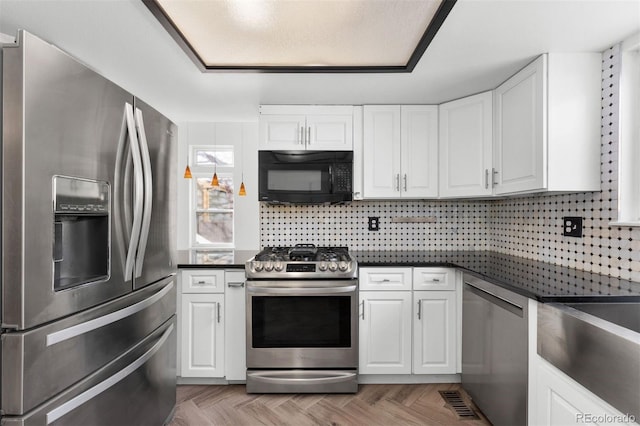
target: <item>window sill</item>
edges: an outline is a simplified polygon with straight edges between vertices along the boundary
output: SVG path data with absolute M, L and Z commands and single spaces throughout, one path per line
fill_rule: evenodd
M 640 221 L 612 221 L 614 222 L 609 222 L 609 226 L 612 227 L 640 227 Z

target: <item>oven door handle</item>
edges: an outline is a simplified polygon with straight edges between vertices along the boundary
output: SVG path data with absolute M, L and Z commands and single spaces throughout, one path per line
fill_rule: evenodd
M 280 295 L 284 294 L 289 295 L 332 295 L 338 293 L 351 293 L 356 291 L 357 286 L 355 285 L 336 287 L 322 287 L 316 288 L 298 287 L 294 288 L 290 287 L 257 287 L 250 285 L 247 286 L 247 291 L 253 295 Z

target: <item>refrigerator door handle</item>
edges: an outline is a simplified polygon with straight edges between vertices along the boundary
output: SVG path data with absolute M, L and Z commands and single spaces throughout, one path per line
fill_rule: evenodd
M 140 148 L 136 130 L 133 108 L 131 104 L 127 103 L 125 105 L 127 124 L 130 141 L 131 152 L 133 160 L 134 172 L 134 214 L 132 230 L 128 247 L 125 265 L 125 281 L 130 281 L 133 277 L 134 262 L 139 241 L 142 224 L 143 194 L 144 189 L 142 161 L 140 152 Z
M 153 182 L 150 157 L 142 112 L 139 108 L 136 108 L 135 115 L 135 121 L 139 137 L 139 141 L 142 163 L 142 170 L 144 185 L 144 197 L 142 213 L 143 213 L 140 237 L 136 256 L 135 269 L 135 277 L 140 277 L 142 274 L 143 263 L 147 244 L 151 221 L 153 194 Z
M 46 418 L 47 424 L 51 424 L 76 408 L 96 397 L 130 375 L 149 360 L 154 355 L 159 351 L 173 330 L 174 326 L 172 323 L 154 345 L 140 357 L 120 371 L 107 379 L 101 382 L 54 409 L 46 414 Z
M 125 318 L 132 316 L 139 312 L 144 310 L 163 298 L 167 293 L 173 290 L 174 286 L 173 281 L 162 290 L 150 297 L 132 305 L 86 322 L 51 333 L 46 336 L 46 347 L 51 346 L 56 344 L 103 327 Z
M 127 146 L 127 126 L 128 122 L 126 108 L 123 108 L 123 114 L 119 139 L 117 148 L 114 174 L 113 195 L 113 207 L 112 214 L 117 218 L 115 221 L 115 236 L 121 256 L 119 260 L 124 271 L 126 262 L 126 254 L 124 248 L 126 243 L 130 238 L 131 213 L 130 215 L 131 205 L 130 200 L 127 196 L 128 192 L 125 185 L 129 181 L 131 156 L 130 150 L 126 150 Z

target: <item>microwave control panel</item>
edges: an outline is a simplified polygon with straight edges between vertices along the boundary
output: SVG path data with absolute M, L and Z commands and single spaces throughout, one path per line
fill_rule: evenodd
M 334 172 L 334 192 L 352 192 L 352 170 L 350 164 L 336 164 Z

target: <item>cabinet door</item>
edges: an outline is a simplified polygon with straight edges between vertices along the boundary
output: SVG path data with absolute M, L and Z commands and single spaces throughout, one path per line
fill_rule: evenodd
M 496 184 L 494 190 L 496 194 L 537 190 L 545 188 L 546 183 L 545 174 L 546 136 L 544 132 L 544 106 L 546 56 L 543 55 L 498 87 L 495 91 L 495 128 L 494 167 L 496 171 L 494 178 Z
M 401 106 L 401 192 L 403 198 L 422 198 L 438 196 L 438 107 L 434 105 Z
M 543 359 L 536 356 L 537 365 L 536 370 L 536 404 L 533 421 L 533 425 L 563 426 L 590 423 L 596 424 L 597 419 L 620 419 L 614 424 L 635 424 L 628 415 L 623 414 L 589 391 Z
M 245 274 L 243 270 L 225 271 L 225 327 L 225 376 L 227 380 L 235 380 L 239 381 L 246 380 L 246 325 Z
M 452 291 L 417 291 L 413 292 L 414 300 L 414 306 L 413 373 L 418 374 L 455 374 L 457 365 L 456 346 L 456 293 Z
M 353 115 L 308 115 L 306 118 L 306 146 L 308 150 L 345 150 L 349 151 L 353 149 Z
M 445 103 L 439 106 L 439 148 L 440 168 L 439 191 L 440 197 L 480 196 L 490 196 L 492 192 L 491 178 L 492 150 L 492 92 L 486 92 L 480 94 Z
M 360 292 L 359 343 L 359 374 L 411 374 L 411 291 L 406 292 Z
M 394 105 L 386 106 L 363 106 L 363 131 L 364 145 L 363 149 L 364 157 L 363 171 L 364 181 L 363 190 L 365 198 L 400 198 L 400 106 Z
M 305 115 L 260 115 L 259 132 L 259 150 L 305 150 Z
M 224 294 L 182 294 L 181 318 L 182 340 L 181 377 L 224 377 L 224 316 L 222 310 Z

